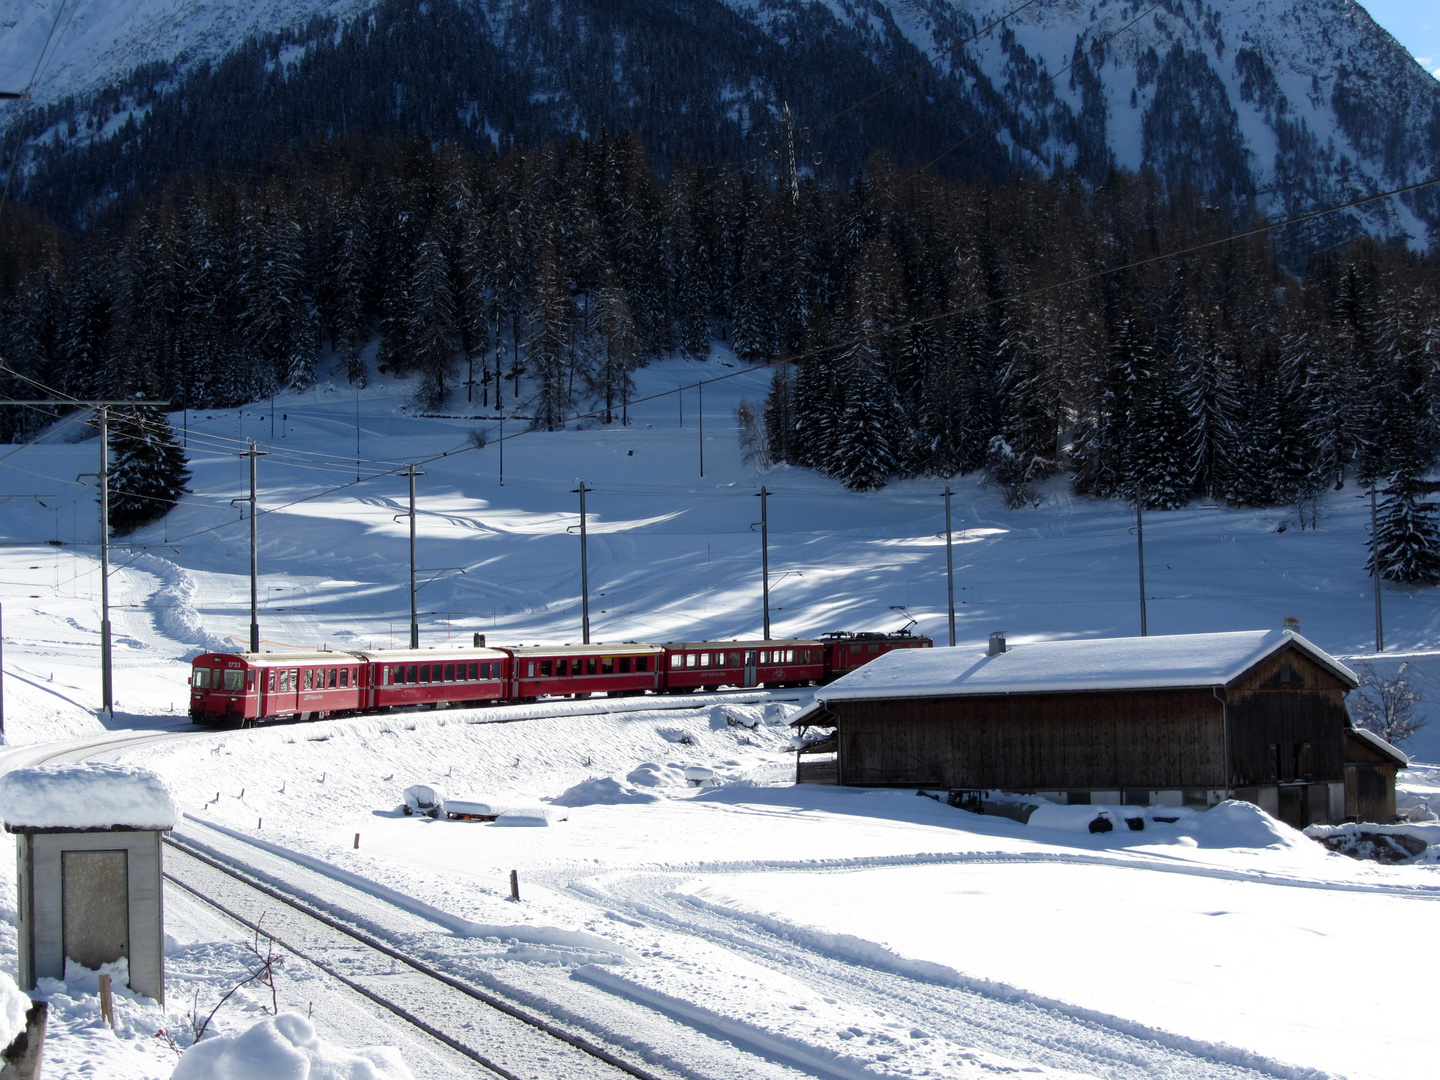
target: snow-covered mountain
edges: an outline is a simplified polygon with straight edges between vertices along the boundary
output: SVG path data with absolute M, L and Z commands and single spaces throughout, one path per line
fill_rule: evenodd
M 795 114 L 800 165 L 849 173 L 878 148 L 952 172 L 1001 174 L 1014 165 L 1048 170 L 1065 165 L 1100 183 L 1112 167 L 1153 170 L 1167 182 L 1195 184 L 1237 205 L 1255 197 L 1263 213 L 1282 215 L 1427 180 L 1440 164 L 1440 85 L 1352 0 L 1163 0 L 1154 4 L 1116 0 L 693 0 L 617 5 L 598 0 L 435 0 L 422 6 L 386 0 L 299 0 L 250 4 L 196 0 L 126 0 L 57 11 L 54 2 L 23 5 L 0 26 L 0 80 L 23 85 L 43 54 L 26 125 L 32 197 L 64 190 L 68 208 L 108 189 L 158 178 L 165 169 L 226 163 L 227 153 L 253 156 L 256 139 L 293 140 L 356 130 L 507 144 L 561 131 L 631 127 L 662 163 L 680 156 L 754 161 L 783 172 L 778 117 L 787 101 Z M 1429 190 L 1362 210 L 1366 230 L 1428 244 L 1440 228 L 1440 200 Z M 80 161 L 93 191 L 54 178 Z M 167 99 L 186 120 L 178 125 L 157 106 Z

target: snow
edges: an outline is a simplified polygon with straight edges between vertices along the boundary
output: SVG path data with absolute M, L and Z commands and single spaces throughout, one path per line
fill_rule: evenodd
M 882 656 L 817 692 L 816 699 L 821 702 L 862 698 L 1172 687 L 1222 687 L 1279 649 L 1292 644 L 1354 686 L 1359 681 L 1350 670 L 1289 630 L 1272 630 L 1018 643 L 997 654 L 957 649 L 896 650 Z
M 94 497 L 74 476 L 94 469 L 94 444 L 41 443 L 5 460 L 0 495 L 62 491 L 44 507 L 15 498 L 0 517 L 6 728 L 0 771 L 66 752 L 144 766 L 171 788 L 185 841 L 247 867 L 465 980 L 506 990 L 680 1075 L 791 1080 L 799 1073 L 966 1080 L 1006 1069 L 1136 1080 L 1341 1075 L 1360 1080 L 1429 1074 L 1440 1050 L 1435 1026 L 1393 1019 L 1413 958 L 1431 939 L 1440 865 L 1383 865 L 1337 856 L 1243 803 L 1197 812 L 1147 810 L 1144 830 L 1087 831 L 1097 812 L 1134 816 L 1134 807 L 1051 807 L 1022 823 L 968 814 L 913 793 L 796 786 L 788 722 L 812 701 L 813 690 L 555 701 L 210 731 L 185 721 L 187 659 L 221 641 L 239 649 L 248 634 L 248 529 L 227 504 L 248 490 L 237 440 L 268 436 L 268 408 L 188 414 L 194 490 L 168 519 L 118 545 L 112 580 L 117 714 L 98 720 Z M 755 637 L 761 623 L 754 489 L 770 486 L 772 624 L 779 635 L 897 628 L 903 604 L 939 647 L 890 655 L 983 667 L 986 633 L 1008 626 L 1012 648 L 997 660 L 1024 666 L 1054 641 L 1125 655 L 1125 675 L 1149 671 L 1138 629 L 1131 513 L 1123 504 L 1073 498 L 1060 480 L 1045 487 L 1040 508 L 1012 511 L 977 477 L 953 479 L 959 648 L 946 649 L 941 485 L 916 478 L 861 497 L 794 468 L 756 476 L 739 462 L 732 417 L 739 398 L 764 395 L 764 373 L 742 373 L 705 391 L 706 478 L 698 478 L 692 390 L 680 429 L 673 398 L 631 406 L 632 426 L 518 436 L 507 443 L 503 488 L 492 446 L 430 461 L 418 489 L 420 565 L 468 567 L 421 592 L 421 647 L 463 643 L 482 631 L 492 644 L 580 640 L 576 474 L 588 475 L 592 638 L 641 641 Z M 381 477 L 335 492 L 358 405 L 364 454 L 418 461 L 461 445 L 477 422 L 415 416 L 408 384 L 376 376 L 359 396 L 330 382 L 276 399 L 291 425 L 261 464 L 261 629 L 266 649 L 404 645 L 409 627 L 404 479 Z M 1368 509 L 1347 490 L 1324 496 L 1318 530 L 1299 531 L 1289 510 L 1233 510 L 1205 503 L 1145 518 L 1150 628 L 1159 635 L 1202 635 L 1300 618 L 1308 641 L 1338 657 L 1369 650 L 1374 599 L 1362 562 Z M 245 968 L 244 936 L 173 889 L 166 894 L 168 1007 L 117 993 L 118 1029 L 103 1026 L 90 980 L 48 985 L 47 1076 L 167 1077 L 176 1059 L 154 1032 L 182 1032 L 195 992 L 207 1009 Z M 398 1022 L 375 1016 L 292 956 L 280 982 L 281 1009 L 313 1010 L 316 1036 L 338 1048 L 393 1044 L 419 1080 L 456 1075 Z M 1387 652 L 1374 660 L 1382 676 L 1405 656 L 1426 712 L 1440 693 L 1440 624 L 1434 591 L 1393 589 L 1385 594 Z M 487 808 L 543 808 L 549 828 L 404 817 L 403 790 L 418 782 Z M 1402 773 L 1402 807 L 1440 797 L 1439 733 L 1426 729 L 1404 747 L 1419 760 Z M 667 361 L 638 372 L 639 397 L 732 370 L 719 350 L 709 363 Z M 216 1015 L 218 1035 L 230 1038 L 262 1019 L 270 998 L 244 990 Z M 15 963 L 13 861 L 0 861 L 0 967 Z M 1222 654 L 1196 646 L 1196 671 L 1243 663 L 1271 634 L 1250 631 Z M 718 786 L 690 786 L 703 769 Z
M 172 1080 L 413 1080 L 413 1075 L 392 1047 L 372 1047 L 353 1053 L 333 1046 L 318 1037 L 310 1021 L 295 1013 L 285 1013 L 259 1021 L 241 1034 L 209 1038 L 193 1045 L 183 1055 L 172 1076 Z
M 77 763 L 13 770 L 0 777 L 0 816 L 11 829 L 108 829 L 116 826 L 134 829 L 168 830 L 175 824 L 176 810 L 170 791 L 158 775 L 143 767 L 101 763 Z
M 12 977 L 0 970 L 0 1049 L 7 1048 L 25 1028 L 26 1014 L 32 1004 L 31 999 L 19 989 Z

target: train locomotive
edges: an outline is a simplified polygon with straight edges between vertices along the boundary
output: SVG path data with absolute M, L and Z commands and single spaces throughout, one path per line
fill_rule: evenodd
M 543 697 L 619 696 L 816 685 L 838 677 L 891 650 L 933 647 L 933 640 L 904 630 L 894 633 L 829 633 L 815 639 L 764 639 L 721 641 L 489 647 L 478 633 L 472 646 L 411 650 L 355 650 L 201 654 L 192 661 L 189 714 L 193 723 L 251 726 L 265 720 L 284 718 L 303 720 L 378 713 L 401 708 L 448 708 L 531 702 Z

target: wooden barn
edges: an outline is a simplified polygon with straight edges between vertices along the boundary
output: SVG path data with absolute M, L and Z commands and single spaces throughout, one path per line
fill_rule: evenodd
M 1359 684 L 1351 670 L 1291 630 L 1037 642 L 1007 649 L 1003 635 L 992 635 L 989 651 L 942 648 L 891 653 L 817 691 L 815 704 L 793 720 L 794 727 L 834 728 L 834 734 L 798 757 L 797 779 L 861 786 L 899 786 L 971 791 L 996 789 L 1038 794 L 1059 802 L 1209 806 L 1229 797 L 1250 801 L 1293 825 L 1339 822 L 1353 811 L 1346 783 L 1358 784 L 1345 695 Z M 1393 810 L 1393 771 L 1389 774 L 1390 814 Z
M 1347 732 L 1345 773 L 1346 819 L 1357 821 L 1387 823 L 1396 819 L 1396 776 L 1398 769 L 1407 767 L 1409 758 L 1378 735 L 1363 729 L 1353 729 Z

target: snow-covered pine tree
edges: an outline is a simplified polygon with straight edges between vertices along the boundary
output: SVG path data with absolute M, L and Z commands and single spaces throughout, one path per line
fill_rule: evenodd
M 458 338 L 455 322 L 455 302 L 445 253 L 439 239 L 428 233 L 417 249 L 412 270 L 404 292 L 403 326 L 405 359 L 409 368 L 421 376 L 416 399 L 423 408 L 434 409 L 444 404 L 448 393 L 447 381 L 452 379 Z
M 190 477 L 184 454 L 166 417 L 158 408 L 139 407 L 117 416 L 111 430 L 112 463 L 109 473 L 109 523 L 112 535 L 121 536 L 159 520 L 176 504 Z
M 1376 533 L 1366 544 L 1370 551 L 1366 569 L 1374 576 L 1377 559 L 1384 579 L 1406 584 L 1433 585 L 1440 584 L 1440 523 L 1437 519 L 1437 507 L 1421 499 L 1413 482 L 1400 481 L 1386 488 L 1377 514 Z
M 535 316 L 532 335 L 527 345 L 526 367 L 535 382 L 531 428 L 538 431 L 554 431 L 563 429 L 571 403 L 567 373 L 567 363 L 571 337 L 570 302 L 553 242 L 548 236 L 537 257 L 537 268 L 533 300 Z
M 771 383 L 763 407 L 763 424 L 766 455 L 771 464 L 791 462 L 792 442 L 794 435 L 794 383 L 790 364 L 780 364 L 773 369 Z

